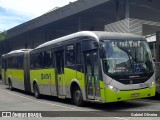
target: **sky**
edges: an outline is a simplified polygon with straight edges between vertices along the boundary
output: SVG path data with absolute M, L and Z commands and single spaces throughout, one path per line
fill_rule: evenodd
M 69 2 L 73 2 L 77 0 L 0 0 L 0 31 L 4 31 L 14 27 L 25 22 L 35 18 L 42 15 L 43 14 L 47 12 L 56 7 L 61 7 L 69 3 Z

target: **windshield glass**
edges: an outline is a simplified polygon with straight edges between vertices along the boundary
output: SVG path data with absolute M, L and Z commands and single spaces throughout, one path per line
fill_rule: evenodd
M 138 73 L 145 73 L 153 71 L 153 63 L 151 53 L 147 42 L 143 40 L 144 41 L 132 40 L 104 40 L 104 47 L 103 45 L 105 52 L 105 58 L 103 58 L 103 64 L 104 72 L 110 74 L 120 74 L 125 73 L 129 74 L 129 73 L 133 74 Z

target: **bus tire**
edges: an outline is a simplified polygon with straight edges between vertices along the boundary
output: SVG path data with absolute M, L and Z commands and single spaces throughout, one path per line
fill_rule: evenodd
M 12 81 L 9 79 L 8 82 L 9 88 L 12 92 L 13 90 Z
M 38 99 L 40 98 L 40 94 L 38 85 L 35 83 L 33 87 L 34 92 L 34 96 Z
M 74 104 L 80 107 L 84 106 L 84 101 L 83 100 L 82 93 L 79 87 L 75 87 L 72 92 L 72 100 Z

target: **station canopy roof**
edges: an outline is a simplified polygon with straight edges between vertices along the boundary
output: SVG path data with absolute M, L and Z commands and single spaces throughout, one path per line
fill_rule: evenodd
M 100 30 L 104 30 L 104 25 L 124 19 L 127 17 L 153 21 L 160 21 L 160 0 L 77 0 L 77 1 L 69 3 L 69 4 L 63 7 L 59 8 L 54 8 L 50 11 L 45 14 L 15 27 L 7 31 L 7 40 L 14 39 L 18 38 L 20 36 L 24 36 L 24 33 L 39 33 L 39 31 L 55 33 L 59 34 L 55 37 L 60 37 L 65 35 L 79 31 L 86 30 L 96 30 L 96 31 Z M 126 7 L 126 1 L 130 2 L 129 3 L 129 7 Z

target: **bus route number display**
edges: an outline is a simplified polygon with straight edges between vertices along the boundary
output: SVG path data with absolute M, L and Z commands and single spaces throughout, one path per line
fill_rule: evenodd
M 111 41 L 112 47 L 132 47 L 132 48 L 136 47 L 140 47 L 140 41 L 123 41 L 117 42 L 119 41 L 112 41 L 112 43 Z

